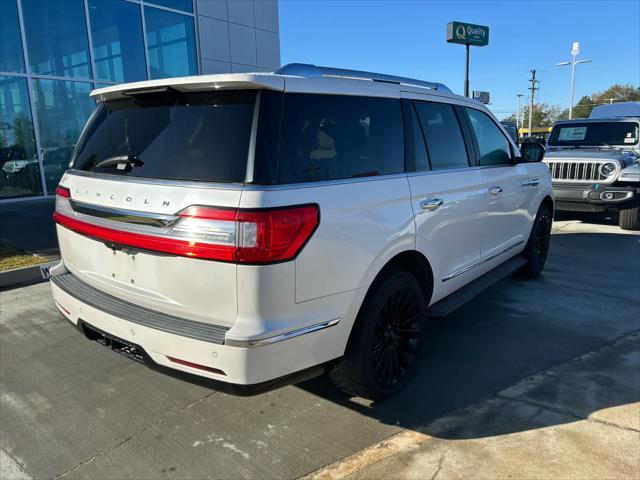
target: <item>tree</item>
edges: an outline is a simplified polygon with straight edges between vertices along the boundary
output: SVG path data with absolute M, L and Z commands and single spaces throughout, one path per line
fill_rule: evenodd
M 534 104 L 532 119 L 532 128 L 545 127 L 549 127 L 554 123 L 561 113 L 560 107 L 543 103 Z M 523 124 L 520 126 L 523 128 L 528 128 L 529 110 L 529 105 L 526 105 L 523 110 L 522 117 Z M 516 115 L 513 114 L 503 119 L 504 122 L 516 123 Z
M 602 92 L 596 92 L 592 94 L 593 103 L 598 104 L 623 102 L 632 101 L 640 101 L 640 87 L 634 87 L 629 84 L 624 85 L 618 84 L 614 84 L 606 90 Z
M 591 96 L 583 96 L 575 106 L 574 106 L 572 114 L 573 118 L 588 118 L 595 105 Z M 569 118 L 569 109 L 565 109 L 558 117 L 559 120 Z

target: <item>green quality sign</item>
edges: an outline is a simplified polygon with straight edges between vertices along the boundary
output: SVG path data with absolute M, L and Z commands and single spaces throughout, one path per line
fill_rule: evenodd
M 489 37 L 489 27 L 485 26 L 453 21 L 453 22 L 448 23 L 447 29 L 447 42 L 461 44 L 476 46 L 484 46 L 488 45 Z

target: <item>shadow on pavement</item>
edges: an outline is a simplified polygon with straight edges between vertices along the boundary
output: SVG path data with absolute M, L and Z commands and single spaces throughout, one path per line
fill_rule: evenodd
M 598 225 L 607 225 L 616 226 L 618 225 L 619 215 L 617 212 L 584 212 L 562 211 L 556 211 L 554 217 L 554 221 L 566 221 L 577 220 L 583 223 L 586 223 Z
M 386 424 L 416 429 L 449 412 L 461 408 L 500 391 L 521 380 L 604 345 L 610 340 L 640 328 L 640 270 L 637 237 L 623 234 L 555 234 L 546 270 L 540 278 L 534 280 L 508 279 L 496 285 L 446 319 L 434 322 L 430 327 L 425 349 L 415 375 L 407 388 L 394 398 L 377 404 L 364 404 L 356 399 L 350 399 L 337 390 L 326 375 L 301 383 L 298 387 Z M 640 401 L 640 386 L 593 397 L 589 406 L 592 412 Z M 473 429 L 473 436 L 479 438 L 550 426 L 537 421 L 528 423 L 488 423 L 489 430 Z M 600 388 L 606 393 L 611 378 L 597 378 Z M 586 392 L 576 388 L 575 397 L 587 403 Z M 640 371 L 640 356 L 635 356 L 633 371 Z M 548 419 L 574 421 L 574 417 L 556 416 Z

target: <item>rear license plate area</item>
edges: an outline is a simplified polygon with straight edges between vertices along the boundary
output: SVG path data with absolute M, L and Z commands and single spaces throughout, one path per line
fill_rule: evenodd
M 110 349 L 135 361 L 144 364 L 145 362 L 145 351 L 139 346 L 103 331 L 81 320 L 80 319 L 81 330 L 89 340 L 95 341 Z

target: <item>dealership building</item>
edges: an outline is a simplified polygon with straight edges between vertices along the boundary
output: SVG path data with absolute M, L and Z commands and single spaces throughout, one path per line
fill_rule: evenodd
M 0 0 L 0 204 L 18 199 L 51 196 L 65 169 L 82 128 L 95 106 L 89 94 L 93 89 L 114 84 L 169 77 L 229 72 L 272 71 L 280 67 L 278 7 L 276 0 Z

